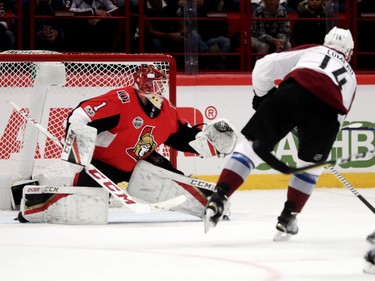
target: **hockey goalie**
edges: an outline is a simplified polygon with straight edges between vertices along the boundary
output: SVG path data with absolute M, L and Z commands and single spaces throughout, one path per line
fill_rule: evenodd
M 101 224 L 107 222 L 108 194 L 87 172 L 85 166 L 92 164 L 118 186 L 126 188 L 126 192 L 143 201 L 153 203 L 172 198 L 181 194 L 185 195 L 187 201 L 171 209 L 202 218 L 206 202 L 214 187 L 210 184 L 185 176 L 171 164 L 171 162 L 156 151 L 157 147 L 164 144 L 179 151 L 198 154 L 202 157 L 223 156 L 231 153 L 237 141 L 237 135 L 232 125 L 225 119 L 214 120 L 209 124 L 190 126 L 187 121 L 180 116 L 175 108 L 164 95 L 167 78 L 166 74 L 153 65 L 141 65 L 133 76 L 135 85 L 111 90 L 104 94 L 81 102 L 70 114 L 67 121 L 67 131 L 61 158 L 68 167 L 69 172 L 65 171 L 53 174 L 43 173 L 35 178 L 33 185 L 22 183 L 15 186 L 13 190 L 23 190 L 19 218 L 20 222 L 42 222 L 76 224 Z M 56 190 L 45 188 L 55 186 Z

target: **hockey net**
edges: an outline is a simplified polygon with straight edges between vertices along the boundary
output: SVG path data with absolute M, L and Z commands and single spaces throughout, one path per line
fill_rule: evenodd
M 11 100 L 60 140 L 64 140 L 67 115 L 82 101 L 104 93 L 112 89 L 134 84 L 133 75 L 141 64 L 151 64 L 164 71 L 168 78 L 168 86 L 165 95 L 172 103 L 176 103 L 176 68 L 174 59 L 170 55 L 156 54 L 64 54 L 47 51 L 7 51 L 0 54 L 0 129 L 1 133 L 0 156 L 0 188 L 19 180 L 28 179 L 41 169 L 59 161 L 61 150 L 53 141 L 47 138 L 8 105 L 7 101 Z M 175 156 L 171 154 L 168 147 L 163 146 L 158 149 L 164 156 L 170 158 L 175 164 Z M 61 78 L 61 69 L 64 73 L 64 84 L 54 83 Z

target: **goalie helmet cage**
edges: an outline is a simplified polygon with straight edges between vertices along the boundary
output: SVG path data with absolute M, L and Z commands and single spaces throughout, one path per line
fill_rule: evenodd
M 60 140 L 65 138 L 66 119 L 69 113 L 82 101 L 94 96 L 101 95 L 114 88 L 134 85 L 133 75 L 140 65 L 151 64 L 164 71 L 168 79 L 165 95 L 172 103 L 176 105 L 176 65 L 173 56 L 162 54 L 117 54 L 107 53 L 103 54 L 85 53 L 59 53 L 48 51 L 7 51 L 0 54 L 0 121 L 1 125 L 0 156 L 0 187 L 21 180 L 28 179 L 41 170 L 58 162 L 62 151 L 53 141 L 47 138 L 8 105 L 6 101 L 13 101 L 34 119 Z M 176 153 L 163 145 L 157 150 L 176 165 Z

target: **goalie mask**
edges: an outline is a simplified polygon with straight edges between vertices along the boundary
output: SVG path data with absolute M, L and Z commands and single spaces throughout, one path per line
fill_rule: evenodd
M 164 97 L 165 86 L 167 85 L 167 81 L 165 73 L 152 65 L 141 65 L 137 71 L 134 75 L 134 86 L 138 93 L 139 94 L 145 96 L 153 106 L 160 110 L 161 109 Z
M 345 60 L 349 62 L 353 53 L 354 45 L 354 43 L 350 30 L 343 29 L 341 28 L 333 27 L 325 37 L 324 41 L 324 45 L 337 51 L 345 55 Z

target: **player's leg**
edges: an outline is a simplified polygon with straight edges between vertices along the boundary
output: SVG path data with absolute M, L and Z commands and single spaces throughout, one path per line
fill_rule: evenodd
M 295 85 L 295 93 L 301 96 L 297 105 L 301 110 L 295 109 L 294 117 L 298 122 L 297 130 L 298 134 L 299 148 L 297 166 L 304 166 L 327 159 L 336 137 L 339 130 L 338 113 L 319 99 L 298 85 Z M 291 235 L 298 234 L 298 228 L 296 216 L 300 213 L 309 199 L 323 170 L 323 166 L 319 168 L 313 169 L 300 173 L 292 175 L 289 182 L 287 196 L 287 200 L 284 204 L 284 208 L 278 218 L 276 229 L 280 232 L 286 234 L 281 236 L 279 232 L 275 237 L 275 240 L 289 239 Z M 318 108 L 319 114 L 316 114 Z
M 276 94 L 265 100 L 241 131 L 245 138 L 237 144 L 232 155 L 224 167 L 217 182 L 216 191 L 211 198 L 207 209 L 211 209 L 213 215 L 206 217 L 206 222 L 210 221 L 213 227 L 217 223 L 224 208 L 228 196 L 229 196 L 242 185 L 244 181 L 249 175 L 259 164 L 263 162 L 253 149 L 252 145 L 254 140 L 260 140 L 264 148 L 272 152 L 273 147 L 296 125 L 287 118 L 283 119 L 279 117 L 288 115 L 287 107 L 288 101 L 285 101 Z M 206 223 L 206 227 L 210 224 Z

